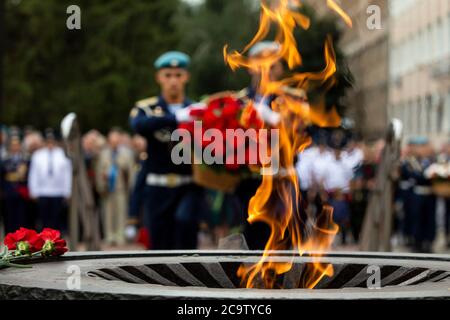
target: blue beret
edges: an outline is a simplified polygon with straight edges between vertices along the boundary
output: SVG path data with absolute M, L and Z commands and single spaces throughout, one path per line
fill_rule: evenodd
M 278 42 L 270 41 L 263 41 L 256 43 L 249 51 L 249 57 L 253 57 L 257 56 L 266 51 L 279 52 L 281 48 L 281 46 Z
M 190 60 L 189 56 L 184 53 L 176 51 L 169 51 L 171 52 L 167 52 L 162 55 L 155 61 L 154 65 L 157 70 L 164 68 L 181 68 L 185 69 L 189 66 Z
M 409 140 L 409 144 L 412 145 L 416 145 L 420 146 L 421 145 L 425 145 L 429 143 L 429 141 L 427 137 L 421 136 L 416 136 L 418 137 L 414 137 Z

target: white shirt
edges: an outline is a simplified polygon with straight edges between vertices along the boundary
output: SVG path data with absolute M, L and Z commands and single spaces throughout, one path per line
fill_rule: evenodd
M 31 197 L 35 198 L 42 197 L 62 197 L 69 198 L 71 194 L 72 182 L 72 168 L 71 161 L 66 156 L 62 148 L 56 147 L 51 150 L 48 148 L 41 148 L 32 155 L 29 174 L 28 185 Z
M 347 164 L 353 169 L 355 170 L 362 162 L 364 157 L 364 154 L 362 150 L 358 148 L 354 148 L 354 149 L 342 152 L 342 157 Z
M 314 160 L 317 156 L 319 152 L 317 147 L 310 147 L 298 155 L 298 161 L 296 165 L 296 168 L 299 179 L 301 189 L 306 190 L 310 188 L 312 184 L 312 167 Z
M 346 159 L 342 157 L 338 160 L 334 155 L 330 160 L 326 168 L 325 173 L 324 186 L 326 191 L 332 191 L 336 189 L 340 189 L 345 192 L 349 190 L 350 186 L 350 182 L 353 177 L 353 170 L 350 163 Z
M 321 152 L 319 150 L 311 160 L 310 169 L 311 179 L 311 183 L 316 184 L 323 188 L 326 178 L 329 173 L 328 169 L 330 162 L 332 162 L 334 157 L 332 152 L 328 150 L 325 150 Z
M 168 107 L 169 111 L 173 114 L 175 114 L 178 110 L 183 109 L 183 104 L 181 103 L 177 104 L 169 104 Z

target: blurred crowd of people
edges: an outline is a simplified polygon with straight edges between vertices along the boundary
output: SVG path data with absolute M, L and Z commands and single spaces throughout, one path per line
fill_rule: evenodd
M 47 226 L 68 233 L 68 213 L 72 187 L 72 166 L 71 161 L 64 152 L 61 140 L 56 131 L 47 128 L 43 133 L 28 127 L 23 130 L 16 127 L 2 128 L 0 136 L 0 196 L 2 213 L 0 223 L 4 233 L 15 231 L 20 227 L 39 229 Z M 89 178 L 97 209 L 101 212 L 101 232 L 105 243 L 120 245 L 125 244 L 125 230 L 128 218 L 130 195 L 140 160 L 146 150 L 146 140 L 139 136 L 132 136 L 118 128 L 112 128 L 106 137 L 96 130 L 89 131 L 82 138 L 82 145 Z
M 425 137 L 416 137 L 411 139 L 403 150 L 402 160 L 398 172 L 397 187 L 395 197 L 396 218 L 395 223 L 397 235 L 401 235 L 402 244 L 410 248 L 415 252 L 424 252 L 429 253 L 433 251 L 433 247 L 437 234 L 437 227 L 441 225 L 446 237 L 446 245 L 450 249 L 450 194 L 448 190 L 450 182 L 448 169 L 450 164 L 450 143 L 445 144 L 440 150 L 435 150 L 429 140 Z M 439 224 L 437 210 L 439 200 L 443 205 L 443 218 Z M 444 188 L 444 193 L 436 189 L 436 183 L 440 183 Z M 440 166 L 444 172 L 432 172 L 435 166 Z
M 333 148 L 333 143 L 328 144 L 318 142 L 300 154 L 297 168 L 303 197 L 307 204 L 307 210 L 313 214 L 325 204 L 331 205 L 334 210 L 334 220 L 340 227 L 337 244 L 359 244 L 364 219 L 372 192 L 381 192 L 375 189 L 377 168 L 381 160 L 384 144 L 383 140 L 368 144 L 351 141 L 343 148 Z M 448 191 L 450 187 L 450 143 L 445 144 L 442 148 L 436 149 L 426 137 L 415 137 L 410 139 L 402 150 L 402 155 L 394 174 L 395 187 L 393 209 L 393 234 L 392 241 L 393 247 L 398 247 L 415 252 L 431 253 L 438 236 L 438 227 L 442 228 L 446 243 L 446 247 L 450 249 L 450 195 Z M 444 187 L 444 192 L 438 192 L 434 186 L 437 181 Z M 442 215 L 438 214 L 438 205 L 440 201 Z
M 23 132 L 14 126 L 7 131 L 2 128 L 0 135 L 0 194 L 2 213 L 2 221 L 5 233 L 14 231 L 21 227 L 35 228 L 37 226 L 42 226 L 65 230 L 67 226 L 65 217 L 67 213 L 67 205 L 71 195 L 72 173 L 71 163 L 58 143 L 54 130 L 48 129 L 43 134 L 30 127 L 25 128 Z
M 382 141 L 369 144 L 359 143 L 353 140 L 344 144 L 327 143 L 321 138 L 298 156 L 297 169 L 303 201 L 306 205 L 308 216 L 316 216 L 322 209 L 324 204 L 330 205 L 333 209 L 334 220 L 339 226 L 340 232 L 338 240 L 341 244 L 358 243 L 370 193 L 374 186 L 376 169 L 379 162 L 383 145 Z
M 42 133 L 30 127 L 22 129 L 12 127 L 7 130 L 2 128 L 0 138 L 0 190 L 2 214 L 1 221 L 3 232 L 8 233 L 22 227 L 36 228 L 51 227 L 67 232 L 68 210 L 72 184 L 72 163 L 66 156 L 57 133 L 49 128 Z M 299 178 L 303 207 L 308 216 L 315 216 L 326 203 L 334 208 L 334 219 L 340 228 L 337 243 L 341 245 L 358 244 L 370 195 L 374 189 L 377 169 L 384 145 L 383 140 L 368 144 L 351 140 L 344 145 L 338 145 L 316 138 L 314 143 L 298 155 L 296 167 Z M 143 196 L 139 187 L 139 173 L 148 156 L 146 140 L 138 135 L 131 135 L 119 128 L 112 128 L 106 136 L 93 129 L 82 136 L 82 145 L 89 178 L 97 209 L 101 214 L 101 232 L 103 243 L 109 246 L 123 245 L 128 241 L 137 241 L 138 233 L 130 228 L 129 220 L 136 220 L 133 225 L 141 227 L 139 241 L 150 249 L 148 230 L 143 230 Z M 431 252 L 436 237 L 437 215 L 437 197 L 432 188 L 433 181 L 425 171 L 434 163 L 448 163 L 450 159 L 450 143 L 436 153 L 426 138 L 415 138 L 410 141 L 404 150 L 398 172 L 395 199 L 394 233 L 397 239 L 401 239 L 401 244 L 417 252 Z M 205 190 L 205 202 L 208 207 L 200 222 L 199 237 L 213 246 L 222 238 L 234 232 L 243 232 L 246 221 L 246 206 L 242 203 L 239 189 L 234 195 L 210 190 Z M 450 198 L 441 198 L 445 206 L 444 220 L 446 236 L 450 236 Z

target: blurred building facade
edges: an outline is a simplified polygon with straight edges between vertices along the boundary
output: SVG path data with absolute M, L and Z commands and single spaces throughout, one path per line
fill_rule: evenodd
M 347 103 L 347 116 L 354 120 L 357 131 L 367 140 L 383 137 L 390 118 L 397 118 L 403 121 L 405 142 L 410 136 L 423 135 L 428 136 L 438 145 L 448 140 L 450 136 L 450 0 L 335 0 L 352 19 L 354 28 L 348 28 L 342 23 L 343 35 L 339 44 L 347 57 L 349 67 L 354 76 L 354 88 L 349 91 Z M 317 10 L 318 15 L 335 14 L 326 6 L 326 1 L 303 0 Z M 379 28 L 373 28 L 374 19 L 378 15 L 380 22 Z
M 370 140 L 382 137 L 386 129 L 388 121 L 387 111 L 389 83 L 389 37 L 387 24 L 388 20 L 388 0 L 341 0 L 337 2 L 353 21 L 353 27 L 349 28 L 342 23 L 342 29 L 343 34 L 339 44 L 347 58 L 348 66 L 354 77 L 354 85 L 348 94 L 346 104 L 346 116 L 354 121 L 356 131 L 365 139 Z M 368 28 L 368 8 L 377 10 L 381 28 Z M 326 6 L 326 2 L 311 1 L 307 2 L 312 5 L 320 15 L 330 14 L 330 9 Z
M 342 7 L 353 19 L 353 28 L 343 28 L 344 32 L 340 44 L 348 59 L 349 67 L 354 76 L 354 86 L 348 96 L 348 116 L 354 119 L 357 131 L 366 139 L 374 139 L 383 136 L 387 125 L 387 112 L 389 81 L 389 58 L 388 7 L 388 0 L 342 0 L 340 3 Z
M 450 135 L 450 0 L 341 0 L 337 1 L 353 20 L 353 28 L 342 27 L 343 36 L 339 44 L 347 57 L 349 66 L 355 78 L 354 87 L 348 94 L 348 108 L 347 115 L 355 121 L 356 129 L 367 139 L 381 137 L 390 119 L 395 117 L 403 121 L 405 142 L 410 136 L 423 135 L 428 136 L 438 145 L 447 141 Z M 324 4 L 319 5 L 313 4 L 320 14 L 331 13 Z M 377 14 L 380 18 L 380 28 L 373 28 L 374 18 Z
M 389 0 L 390 18 L 390 36 L 389 45 L 390 67 L 389 73 L 390 85 L 388 111 L 390 117 L 397 117 L 403 121 L 405 136 L 407 138 L 414 135 L 425 135 L 431 138 L 438 144 L 447 140 L 450 132 L 450 0 Z

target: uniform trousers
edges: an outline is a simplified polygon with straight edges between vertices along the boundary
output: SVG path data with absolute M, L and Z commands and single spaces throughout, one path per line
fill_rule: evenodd
M 172 188 L 147 185 L 145 189 L 145 205 L 144 224 L 150 233 L 151 248 L 155 250 L 183 250 L 196 249 L 199 226 L 199 220 L 202 216 L 205 210 L 205 206 L 203 189 L 192 184 Z
M 410 208 L 412 216 L 412 234 L 414 239 L 416 250 L 423 251 L 423 245 L 428 245 L 429 247 L 434 240 L 436 233 L 436 197 L 433 195 L 419 195 L 414 193 L 411 198 L 411 206 Z M 426 251 L 428 251 L 428 247 Z
M 445 230 L 448 237 L 450 237 L 450 198 L 447 198 L 446 201 L 445 205 L 446 205 L 445 222 Z M 450 238 L 449 240 L 449 245 L 450 243 Z

